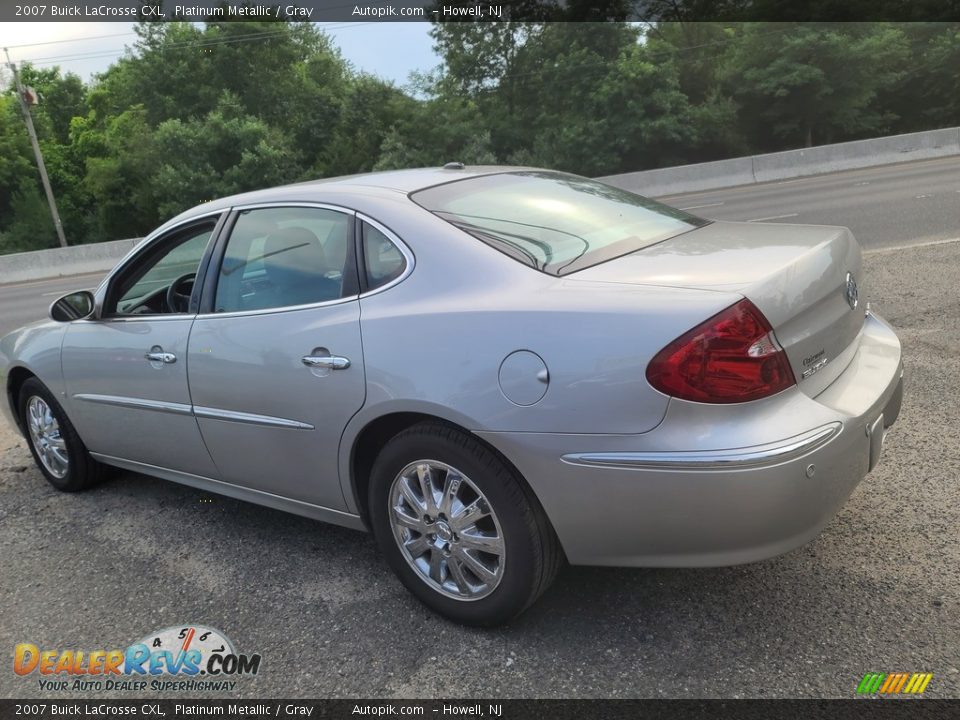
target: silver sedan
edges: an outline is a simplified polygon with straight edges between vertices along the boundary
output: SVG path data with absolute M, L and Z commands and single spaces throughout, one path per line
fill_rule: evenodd
M 1 404 L 26 437 L 42 474 L 59 490 L 79 491 L 99 479 L 110 465 L 372 533 L 389 564 L 409 589 L 432 609 L 463 623 L 492 625 L 515 617 L 544 591 L 563 563 L 626 566 L 708 566 L 749 562 L 783 553 L 815 537 L 878 460 L 885 433 L 899 415 L 903 375 L 899 340 L 859 294 L 861 249 L 845 228 L 710 222 L 599 182 L 542 169 L 452 166 L 356 176 L 259 191 L 201 205 L 164 224 L 121 261 L 94 292 L 74 292 L 51 305 L 51 318 L 0 339 L 0 368 L 8 402 Z

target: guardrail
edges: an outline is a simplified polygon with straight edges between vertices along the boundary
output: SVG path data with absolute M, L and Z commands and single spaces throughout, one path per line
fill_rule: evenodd
M 619 187 L 646 195 L 656 197 L 801 177 L 851 169 L 871 167 L 922 159 L 960 155 L 960 127 L 870 139 L 732 159 L 608 176 L 599 179 Z M 107 271 L 140 240 L 130 239 L 102 243 L 81 245 L 0 256 L 0 284 Z
M 960 127 L 943 129 L 827 145 L 718 161 L 615 175 L 597 178 L 611 184 L 641 194 L 657 197 L 815 175 L 844 170 L 878 166 L 922 159 L 960 155 Z

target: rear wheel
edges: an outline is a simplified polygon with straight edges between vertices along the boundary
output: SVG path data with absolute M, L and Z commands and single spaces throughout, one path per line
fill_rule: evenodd
M 389 564 L 412 593 L 434 610 L 460 623 L 489 626 L 509 621 L 534 602 L 550 584 L 562 562 L 563 555 L 551 526 L 529 489 L 496 454 L 468 434 L 439 423 L 421 423 L 401 433 L 388 442 L 377 458 L 371 473 L 370 516 L 375 537 Z
M 19 395 L 19 405 L 21 421 L 26 433 L 29 447 L 39 468 L 47 480 L 59 491 L 73 492 L 85 489 L 100 480 L 104 467 L 90 456 L 63 409 L 45 385 L 35 378 L 30 378 L 24 382 Z

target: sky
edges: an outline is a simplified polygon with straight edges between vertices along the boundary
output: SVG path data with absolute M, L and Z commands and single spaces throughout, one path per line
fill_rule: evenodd
M 59 65 L 63 71 L 73 72 L 86 81 L 95 73 L 103 71 L 122 54 L 125 46 L 134 43 L 133 24 L 113 22 L 51 22 L 21 23 L 0 23 L 0 48 L 8 47 L 13 62 L 31 61 L 40 66 Z M 418 22 L 342 22 L 338 23 L 316 23 L 330 34 L 344 57 L 356 68 L 395 82 L 400 87 L 406 86 L 411 72 L 430 70 L 440 62 L 432 50 L 432 42 L 428 34 L 430 24 Z

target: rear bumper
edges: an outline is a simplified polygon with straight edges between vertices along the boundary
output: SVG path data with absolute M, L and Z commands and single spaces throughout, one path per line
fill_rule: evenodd
M 762 401 L 733 406 L 711 406 L 672 400 L 664 421 L 656 429 L 641 435 L 571 435 L 524 433 L 485 433 L 481 434 L 514 462 L 540 499 L 572 564 L 639 566 L 709 566 L 739 564 L 778 555 L 811 540 L 828 523 L 879 458 L 885 432 L 899 414 L 903 379 L 900 344 L 892 330 L 879 318 L 868 315 L 858 351 L 844 372 L 814 399 L 795 389 Z

